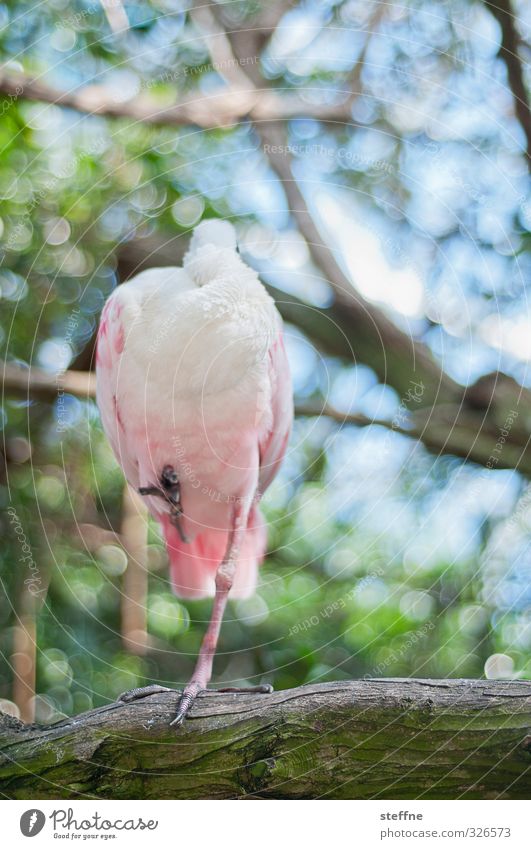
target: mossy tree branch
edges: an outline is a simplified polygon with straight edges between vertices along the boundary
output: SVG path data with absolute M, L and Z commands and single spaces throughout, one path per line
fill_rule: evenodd
M 178 695 L 170 691 L 131 704 L 115 703 L 47 727 L 27 726 L 5 715 L 0 723 L 0 792 L 7 798 L 114 798 L 346 798 L 350 799 L 473 798 L 528 798 L 531 790 L 531 681 L 373 679 L 306 686 L 265 696 L 206 694 L 199 698 L 189 718 L 178 731 L 168 726 Z

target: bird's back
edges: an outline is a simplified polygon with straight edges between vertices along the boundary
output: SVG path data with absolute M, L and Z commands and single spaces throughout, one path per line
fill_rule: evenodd
M 150 510 L 163 526 L 174 569 L 174 578 L 182 594 L 191 594 L 205 594 L 207 587 L 195 587 L 189 576 L 175 577 L 179 561 L 186 564 L 186 571 L 203 567 L 210 579 L 223 554 L 233 501 L 257 485 L 261 448 L 272 443 L 276 429 L 281 429 L 279 444 L 283 441 L 291 423 L 291 391 L 285 355 L 272 367 L 272 352 L 278 348 L 281 335 L 281 318 L 255 273 L 243 263 L 234 249 L 203 242 L 195 245 L 191 248 L 182 268 L 153 269 L 142 273 L 113 293 L 102 314 L 97 351 L 97 397 L 105 430 L 130 483 L 136 488 L 155 483 L 164 465 L 174 466 L 180 479 L 184 529 L 191 543 L 182 543 L 168 527 L 168 504 L 154 496 L 147 498 Z M 263 550 L 263 528 L 253 535 Z M 286 370 L 279 381 L 278 370 Z

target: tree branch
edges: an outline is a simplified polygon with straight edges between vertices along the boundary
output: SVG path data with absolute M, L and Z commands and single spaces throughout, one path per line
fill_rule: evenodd
M 294 114 L 302 105 L 297 96 L 297 110 L 278 110 L 279 95 L 275 92 L 259 90 L 260 80 L 250 77 L 259 71 L 252 65 L 246 65 L 248 73 L 243 73 L 244 62 L 251 54 L 245 53 L 242 43 L 235 54 L 228 35 L 217 24 L 209 9 L 202 8 L 201 20 L 209 26 L 206 36 L 214 57 L 233 80 L 235 73 L 240 84 L 237 91 L 223 92 L 205 100 L 177 105 L 161 112 L 140 97 L 127 104 L 114 102 L 102 87 L 90 87 L 71 94 L 54 92 L 41 84 L 23 78 L 21 82 L 22 96 L 44 100 L 99 114 L 127 115 L 142 120 L 174 123 L 191 122 L 204 126 L 213 126 L 217 121 L 236 120 L 236 105 L 253 119 L 272 167 L 282 182 L 291 211 L 307 243 L 313 260 L 334 289 L 341 325 L 348 324 L 348 340 L 356 340 L 352 350 L 361 361 L 370 363 L 382 381 L 390 384 L 402 395 L 407 393 L 411 380 L 421 381 L 425 387 L 424 404 L 454 400 L 462 395 L 462 390 L 443 370 L 426 347 L 397 328 L 384 313 L 357 294 L 329 247 L 325 244 L 308 210 L 304 197 L 292 175 L 289 157 L 278 151 L 285 148 L 284 129 L 272 120 Z M 238 30 L 230 35 L 237 41 L 243 37 L 248 48 L 258 50 L 256 39 L 261 35 L 253 30 Z M 0 91 L 17 91 L 15 83 L 5 76 L 0 78 Z M 328 107 L 323 107 L 318 114 L 302 104 L 303 114 L 324 120 Z M 340 110 L 341 121 L 350 120 L 350 99 Z M 354 77 L 358 80 L 362 64 L 361 58 L 354 69 Z M 255 101 L 255 106 L 249 110 L 249 98 Z M 283 105 L 290 102 L 287 96 L 281 98 Z M 244 81 L 248 83 L 247 90 L 243 89 Z M 376 9 L 379 15 L 382 9 L 377 5 Z M 337 111 L 338 106 L 329 107 Z
M 122 0 L 100 0 L 109 25 L 111 29 L 114 33 L 120 33 L 129 28 L 129 22 L 128 17 L 123 5 Z
M 422 404 L 459 402 L 463 394 L 461 389 L 436 362 L 429 349 L 400 330 L 382 311 L 359 296 L 321 236 L 310 214 L 304 197 L 291 171 L 290 158 L 280 151 L 285 149 L 285 131 L 276 119 L 302 114 L 322 120 L 350 120 L 350 102 L 338 106 L 311 108 L 296 95 L 279 96 L 277 92 L 259 90 L 259 83 L 264 81 L 250 79 L 258 69 L 251 65 L 245 66 L 248 72 L 243 74 L 240 64 L 256 49 L 260 32 L 250 29 L 240 29 L 229 34 L 233 44 L 240 45 L 235 53 L 226 34 L 219 27 L 208 34 L 210 46 L 221 45 L 222 60 L 233 74 L 237 68 L 238 81 L 248 80 L 248 91 L 223 91 L 204 99 L 162 108 L 143 95 L 128 103 L 116 103 L 113 95 L 102 86 L 90 86 L 73 93 L 58 92 L 41 83 L 23 76 L 13 77 L 0 74 L 0 90 L 10 94 L 64 105 L 87 112 L 128 117 L 138 120 L 165 124 L 195 123 L 201 126 L 215 126 L 236 121 L 244 114 L 249 114 L 267 150 L 270 163 L 281 181 L 292 213 L 307 242 L 312 258 L 334 289 L 343 325 L 348 324 L 348 341 L 354 340 L 353 351 L 358 360 L 370 363 L 382 381 L 390 384 L 402 395 L 407 393 L 411 379 L 422 382 L 426 388 Z M 354 70 L 355 79 L 360 77 L 361 58 Z M 249 113 L 249 94 L 256 100 Z
M 401 394 L 407 391 L 407 387 L 411 380 L 422 381 L 428 388 L 423 403 L 442 402 L 457 398 L 461 393 L 458 385 L 444 372 L 427 347 L 402 331 L 379 309 L 358 294 L 351 281 L 343 271 L 331 248 L 324 240 L 309 211 L 304 197 L 291 171 L 290 157 L 286 154 L 287 142 L 284 128 L 279 124 L 256 124 L 256 128 L 271 166 L 280 179 L 286 195 L 290 211 L 307 243 L 311 257 L 333 289 L 337 305 L 348 319 L 356 339 L 355 352 L 361 361 L 370 363 L 382 382 L 389 383 Z
M 352 121 L 348 103 L 324 105 L 307 103 L 298 95 L 289 92 L 281 94 L 270 90 L 254 92 L 252 98 L 249 91 L 221 88 L 207 95 L 191 92 L 188 99 L 168 106 L 155 101 L 150 94 L 138 94 L 133 100 L 122 101 L 117 99 L 115 93 L 102 84 L 89 85 L 73 91 L 61 91 L 26 75 L 0 71 L 0 93 L 8 96 L 14 101 L 21 99 L 58 105 L 88 114 L 127 119 L 162 126 L 178 126 L 195 125 L 204 129 L 211 129 L 230 126 L 248 117 L 261 121 L 280 120 L 302 117 L 312 118 L 319 121 L 344 124 Z M 246 57 L 245 61 L 250 62 L 255 57 Z
M 379 309 L 363 299 L 355 290 L 351 281 L 343 271 L 330 248 L 324 241 L 309 210 L 303 194 L 292 173 L 291 162 L 285 129 L 279 122 L 255 120 L 251 114 L 266 157 L 283 187 L 290 211 L 307 243 L 311 258 L 334 290 L 336 301 L 356 337 L 355 353 L 364 362 L 369 362 L 382 381 L 395 387 L 400 394 L 406 393 L 412 380 L 422 381 L 425 385 L 424 403 L 453 401 L 462 393 L 457 385 L 437 364 L 428 348 L 403 332 Z M 232 56 L 235 63 L 239 64 L 249 52 L 257 52 L 256 34 L 251 31 L 240 31 L 225 32 L 218 26 L 215 39 L 210 38 L 208 45 L 220 50 L 222 57 Z M 240 85 L 246 79 L 249 91 L 257 91 L 262 82 L 258 67 L 249 65 L 244 72 L 239 68 Z M 352 88 L 347 107 L 350 113 L 351 102 L 357 95 L 367 44 L 353 70 Z M 376 25 L 382 14 L 382 5 L 376 3 L 369 31 Z M 202 12 L 205 18 L 215 19 L 209 7 Z M 212 22 L 209 32 L 216 28 Z
M 177 699 L 176 691 L 152 696 L 133 704 L 115 703 L 47 727 L 27 727 L 4 715 L 0 727 L 0 792 L 8 799 L 139 799 L 334 798 L 353 799 L 470 798 L 528 799 L 531 788 L 531 681 L 375 679 L 311 685 L 263 696 L 206 694 L 199 697 L 189 718 L 178 731 L 169 727 Z
M 514 101 L 514 105 L 517 118 L 526 136 L 526 153 L 529 171 L 531 171 L 531 105 L 528 92 L 526 87 L 521 59 L 518 52 L 518 46 L 520 38 L 516 27 L 514 13 L 511 0 L 484 0 L 486 6 L 499 23 L 502 31 L 502 37 L 499 55 L 504 62 L 507 68 L 508 79 Z
M 36 367 L 26 368 L 15 363 L 0 361 L 0 371 L 4 393 L 11 393 L 28 398 L 33 397 L 51 400 L 61 391 L 83 398 L 95 397 L 95 373 L 69 370 L 55 374 L 51 374 Z
M 434 405 L 428 413 L 423 411 L 419 428 L 410 435 L 418 435 L 430 450 L 476 460 L 490 468 L 503 467 L 531 469 L 530 439 L 522 420 L 514 427 L 518 406 L 524 399 L 526 403 L 526 415 L 531 406 L 531 395 L 503 375 L 487 376 L 491 394 L 486 404 L 483 392 L 481 404 L 474 405 L 475 386 L 465 391 L 439 365 L 427 347 L 402 331 L 380 310 L 359 296 L 328 245 L 323 240 L 292 170 L 285 129 L 279 121 L 253 122 L 270 164 L 282 184 L 290 210 L 305 240 L 314 263 L 322 272 L 335 292 L 335 306 L 346 320 L 355 339 L 352 352 L 363 362 L 369 363 L 383 383 L 388 383 L 407 399 L 414 381 L 423 387 L 419 404 L 426 408 Z M 257 36 L 251 31 L 234 30 L 226 33 L 218 28 L 215 45 L 222 45 L 223 56 L 232 55 L 237 62 L 250 52 L 258 52 Z M 511 445 L 504 438 L 504 456 L 496 449 L 506 418 L 516 411 L 512 421 Z M 256 91 L 262 82 L 258 66 L 249 66 L 245 72 L 249 91 Z M 367 43 L 354 68 L 351 100 L 357 96 Z M 376 3 L 368 33 L 376 25 L 382 13 L 380 5 Z M 498 390 L 498 381 L 504 390 L 501 394 Z M 510 396 L 513 404 L 506 406 Z M 223 14 L 216 6 L 216 14 Z M 207 15 L 215 14 L 208 8 Z
M 416 409 L 415 397 L 422 397 L 422 385 L 417 384 L 416 390 L 412 387 L 393 420 L 374 419 L 358 413 L 344 413 L 327 404 L 301 403 L 295 405 L 295 415 L 309 417 L 326 416 L 341 425 L 367 426 L 376 425 L 421 441 L 432 453 L 456 456 L 490 468 L 518 469 L 522 473 L 531 476 L 531 443 L 527 423 L 531 408 L 531 394 L 506 375 L 492 375 L 483 378 L 467 391 L 464 405 L 440 404 L 431 409 Z M 28 369 L 13 363 L 0 363 L 4 376 L 4 391 L 27 398 L 34 397 L 52 401 L 60 390 L 86 399 L 95 396 L 95 375 L 87 371 L 65 371 L 59 378 L 35 367 Z M 505 424 L 502 450 L 497 449 L 502 435 L 499 421 Z M 283 305 L 297 312 L 297 306 L 287 301 Z M 518 412 L 519 400 L 525 403 L 525 409 Z

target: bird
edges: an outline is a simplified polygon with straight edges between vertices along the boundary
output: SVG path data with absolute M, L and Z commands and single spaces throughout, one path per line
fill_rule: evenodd
M 234 225 L 223 219 L 207 219 L 195 227 L 181 267 L 148 268 L 114 289 L 103 308 L 98 329 L 96 351 L 96 397 L 104 432 L 129 484 L 140 494 L 161 530 L 167 549 L 172 590 L 183 599 L 214 598 L 210 620 L 202 641 L 192 677 L 180 695 L 172 725 L 181 725 L 199 693 L 208 688 L 227 599 L 248 598 L 256 587 L 258 569 L 266 553 L 267 533 L 259 502 L 278 471 L 287 449 L 293 421 L 293 394 L 282 319 L 273 300 L 255 272 L 240 257 Z M 118 697 L 127 702 L 170 689 L 154 684 L 131 690 Z M 269 684 L 245 689 L 254 692 L 272 692 Z M 225 688 L 223 692 L 241 692 L 244 688 Z

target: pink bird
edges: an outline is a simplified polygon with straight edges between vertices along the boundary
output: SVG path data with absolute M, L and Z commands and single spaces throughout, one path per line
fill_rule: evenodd
M 96 353 L 97 399 L 104 430 L 129 483 L 145 498 L 151 514 L 160 523 L 168 551 L 173 589 L 178 596 L 191 599 L 214 596 L 212 613 L 192 678 L 181 694 L 173 724 L 181 724 L 196 697 L 209 683 L 227 598 L 246 598 L 253 592 L 266 546 L 266 533 L 258 502 L 279 469 L 289 438 L 293 414 L 291 379 L 283 342 L 282 319 L 256 273 L 238 255 L 234 228 L 227 221 L 204 221 L 195 230 L 182 267 L 155 268 L 143 272 L 114 291 L 106 303 L 100 321 Z M 127 701 L 167 689 L 154 684 L 121 695 Z M 250 688 L 253 692 L 271 692 L 269 686 Z

